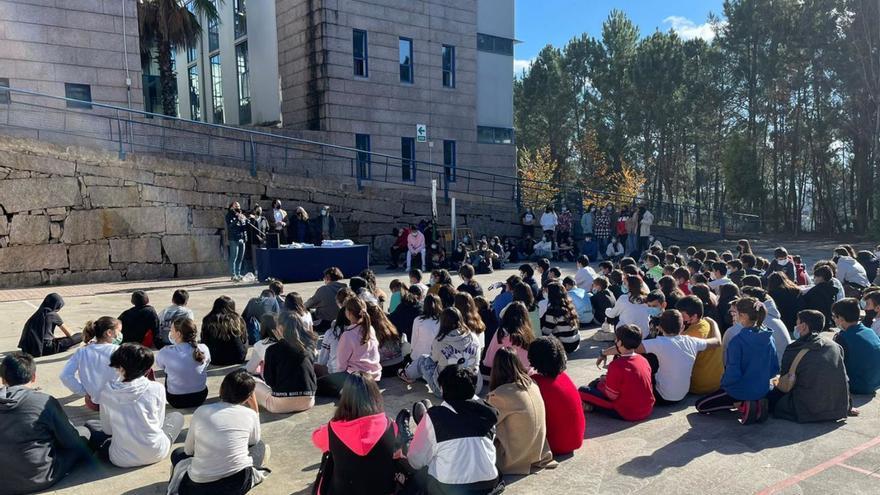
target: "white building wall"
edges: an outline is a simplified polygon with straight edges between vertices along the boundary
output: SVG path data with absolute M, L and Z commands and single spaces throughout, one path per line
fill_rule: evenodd
M 481 126 L 507 128 L 513 128 L 513 56 L 477 51 L 477 124 Z M 477 17 L 477 32 L 515 40 L 515 0 L 478 0 Z

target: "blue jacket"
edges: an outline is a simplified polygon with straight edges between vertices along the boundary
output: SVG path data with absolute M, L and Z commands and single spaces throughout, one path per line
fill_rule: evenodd
M 495 298 L 492 303 L 492 308 L 495 314 L 500 322 L 501 317 L 500 313 L 507 305 L 513 301 L 513 295 L 511 291 L 505 290 Z
M 874 331 L 860 323 L 858 323 L 838 333 L 835 339 L 844 349 L 844 360 L 847 373 L 849 377 L 850 391 L 855 394 L 873 394 L 880 386 L 880 339 Z
M 598 245 L 594 239 L 589 241 L 583 241 L 581 249 L 581 254 L 587 255 L 590 260 L 594 260 L 598 259 L 599 255 L 599 250 Z
M 779 373 L 780 369 L 773 337 L 773 333 L 765 328 L 745 328 L 730 341 L 725 352 L 726 362 L 725 369 L 720 385 L 722 389 L 735 399 L 740 400 L 758 400 L 765 397 L 770 387 L 770 380 Z
M 593 309 L 591 303 L 590 294 L 583 289 L 576 287 L 568 291 L 568 294 L 572 301 L 578 314 L 579 323 L 586 324 L 593 322 L 594 317 Z

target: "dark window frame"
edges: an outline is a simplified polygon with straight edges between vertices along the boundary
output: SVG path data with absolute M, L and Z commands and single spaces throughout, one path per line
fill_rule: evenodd
M 415 80 L 414 69 L 414 43 L 412 38 L 403 37 L 399 37 L 398 47 L 399 49 L 399 68 L 400 82 L 406 84 L 414 84 Z M 400 60 L 403 56 L 403 45 L 405 42 L 408 46 L 407 63 Z
M 369 67 L 368 32 L 365 30 L 357 29 L 353 29 L 353 34 L 352 38 L 353 42 L 352 48 L 353 64 L 353 75 L 357 77 L 369 78 Z M 361 45 L 359 48 L 357 41 L 357 35 L 362 35 L 361 41 Z M 359 57 L 358 53 L 358 49 L 362 52 Z
M 0 104 L 10 104 L 12 100 L 11 99 L 11 92 L 5 90 L 0 92 Z M 10 78 L 0 78 L 0 87 L 6 88 L 10 88 Z
M 417 162 L 416 159 L 416 142 L 414 137 L 401 137 L 401 180 L 405 182 L 416 182 L 416 177 Z
M 456 51 L 454 45 L 447 45 L 445 44 L 441 46 L 441 58 L 442 80 L 443 87 L 448 88 L 456 88 Z
M 447 182 L 456 182 L 457 150 L 457 144 L 455 140 L 443 140 L 443 152 L 444 174 Z
M 356 176 L 362 179 L 371 179 L 371 135 L 356 133 L 355 136 L 355 147 L 358 151 L 356 161 Z
M 66 104 L 67 108 L 86 109 L 93 109 L 92 103 L 91 85 L 87 84 L 73 83 L 64 83 L 65 87 L 65 97 L 69 99 L 80 100 L 82 101 L 67 101 Z M 83 97 L 72 93 L 77 90 L 83 90 L 84 92 Z
M 477 126 L 477 143 L 486 144 L 511 145 L 515 143 L 515 134 L 514 129 L 510 128 L 486 126 Z
M 508 56 L 514 56 L 514 39 L 506 38 L 481 33 L 477 33 L 477 50 L 482 52 L 493 53 Z

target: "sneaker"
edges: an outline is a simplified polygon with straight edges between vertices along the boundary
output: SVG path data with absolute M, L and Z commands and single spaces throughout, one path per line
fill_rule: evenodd
M 398 429 L 397 440 L 398 444 L 405 456 L 407 454 L 409 445 L 413 437 L 413 434 L 410 425 L 411 414 L 409 410 L 403 408 L 397 415 L 395 421 Z
M 426 399 L 422 400 L 414 403 L 412 407 L 412 417 L 415 423 L 415 424 L 419 424 L 429 408 L 431 408 L 433 405 L 430 400 Z
M 760 412 L 760 401 L 741 401 L 737 409 L 740 415 L 739 422 L 744 425 L 752 424 L 757 422 Z

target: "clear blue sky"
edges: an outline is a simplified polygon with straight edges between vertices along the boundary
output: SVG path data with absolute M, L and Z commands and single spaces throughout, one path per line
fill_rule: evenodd
M 597 37 L 601 34 L 602 23 L 613 9 L 621 10 L 640 28 L 642 35 L 649 34 L 658 28 L 664 31 L 674 27 L 683 37 L 707 36 L 708 30 L 702 27 L 711 11 L 721 18 L 723 0 L 516 0 L 516 37 L 523 42 L 516 46 L 515 57 L 518 69 L 526 61 L 534 58 L 547 43 L 561 48 L 570 39 L 585 32 Z

